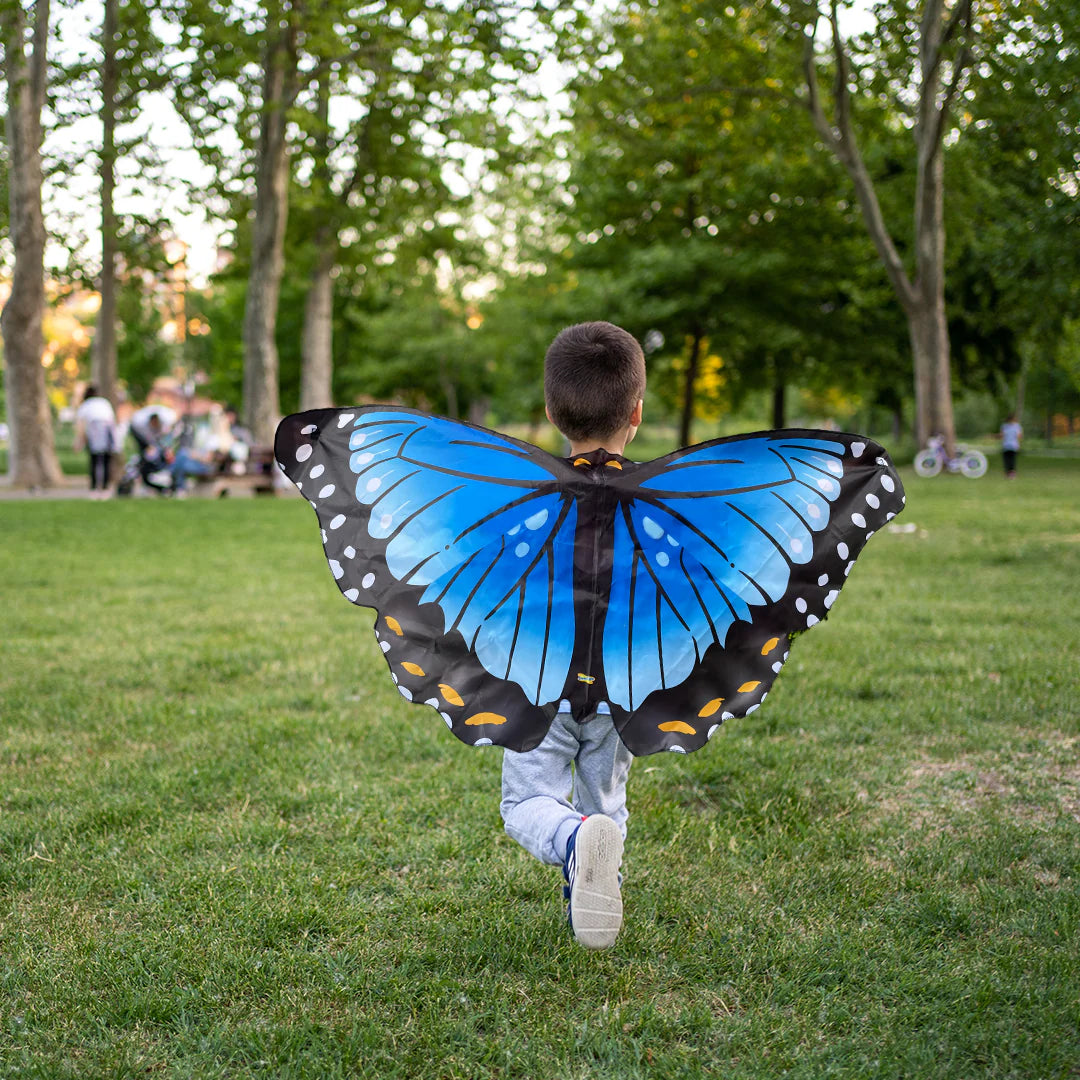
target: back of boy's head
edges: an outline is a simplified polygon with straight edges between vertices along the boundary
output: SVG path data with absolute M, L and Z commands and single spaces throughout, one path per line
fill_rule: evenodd
M 570 326 L 559 333 L 548 349 L 545 358 L 544 398 L 553 424 L 572 442 L 612 435 L 629 423 L 630 416 L 645 390 L 645 365 L 643 351 L 634 336 L 609 322 L 595 321 Z

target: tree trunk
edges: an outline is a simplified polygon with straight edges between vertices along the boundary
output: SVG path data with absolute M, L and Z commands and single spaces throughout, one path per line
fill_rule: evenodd
M 691 430 L 696 380 L 699 366 L 702 338 L 701 328 L 694 327 L 685 380 L 679 432 L 679 446 L 690 446 L 691 436 Z
M 258 444 L 271 445 L 280 415 L 277 348 L 275 338 L 277 310 L 284 263 L 284 241 L 288 204 L 289 158 L 286 137 L 286 114 L 296 77 L 295 33 L 291 26 L 268 27 L 270 33 L 265 64 L 256 182 L 252 250 L 244 319 L 244 413 L 247 426 Z
M 10 232 L 15 258 L 10 295 L 0 315 L 0 329 L 4 341 L 6 397 L 10 431 L 9 472 L 13 485 L 21 487 L 54 486 L 62 480 L 54 446 L 52 424 L 42 363 L 44 347 L 42 324 L 45 303 L 44 270 L 45 231 L 41 203 L 41 112 L 44 104 L 49 13 L 49 0 L 37 0 L 34 11 L 33 50 L 28 63 L 25 48 L 26 23 L 22 3 L 11 5 L 3 24 L 8 107 L 6 136 L 9 156 Z
M 952 401 L 950 345 L 945 306 L 944 160 L 940 134 L 935 127 L 937 120 L 936 104 L 940 79 L 924 71 L 923 101 L 930 100 L 915 132 L 919 161 L 915 205 L 916 301 L 907 312 L 913 348 L 916 391 L 916 440 L 923 447 L 931 435 L 943 435 L 948 456 L 954 456 L 956 443 Z
M 331 221 L 322 221 L 315 230 L 313 241 L 316 257 L 307 292 L 302 337 L 302 359 L 300 404 L 301 410 L 329 407 L 332 403 L 333 349 L 333 274 L 338 252 L 337 230 L 331 214 Z M 317 126 L 313 141 L 315 161 L 312 185 L 323 201 L 330 202 L 331 182 L 329 162 L 330 146 L 329 106 L 331 93 L 331 73 L 326 69 L 317 83 L 315 114 Z
M 816 26 L 820 15 L 816 9 L 805 40 L 804 65 L 808 94 L 807 103 L 818 132 L 852 179 L 864 221 L 908 320 L 912 344 L 916 406 L 915 433 L 921 446 L 931 434 L 943 434 L 949 455 L 956 451 L 951 391 L 950 352 L 944 301 L 944 174 L 943 145 L 946 121 L 970 58 L 966 46 L 954 61 L 949 87 L 942 84 L 942 50 L 953 35 L 970 31 L 971 0 L 959 0 L 948 9 L 944 0 L 925 0 L 918 38 L 921 81 L 918 90 L 918 118 L 914 130 L 917 158 L 914 211 L 915 275 L 911 281 L 885 221 L 872 180 L 859 150 L 852 120 L 851 65 L 838 25 L 839 0 L 831 0 L 828 19 L 832 30 L 833 56 L 836 63 L 835 97 L 836 126 L 826 117 L 818 90 L 815 51 Z
M 1021 365 L 1017 380 L 1014 409 L 1017 419 L 1022 421 L 1025 400 L 1027 376 L 1029 369 L 1029 355 L 1026 351 L 1022 358 Z
M 773 384 L 771 394 L 771 426 L 775 431 L 786 427 L 786 387 L 784 382 L 782 365 L 774 360 L 772 365 L 773 371 Z
M 100 161 L 102 260 L 99 284 L 100 306 L 92 350 L 91 379 L 101 395 L 117 405 L 116 266 L 118 241 L 114 200 L 116 147 L 115 138 L 118 73 L 116 50 L 118 31 L 118 0 L 105 0 L 102 36 L 103 58 L 101 81 L 102 105 L 102 145 Z
M 329 407 L 332 403 L 333 341 L 333 271 L 336 264 L 336 238 L 331 238 L 330 230 L 323 228 L 316 239 L 318 253 L 316 264 L 312 272 L 306 298 L 302 342 L 302 361 L 300 407 L 302 411 L 312 409 Z

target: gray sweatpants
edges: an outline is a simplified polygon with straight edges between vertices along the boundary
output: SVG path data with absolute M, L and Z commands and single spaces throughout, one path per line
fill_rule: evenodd
M 625 837 L 628 814 L 626 806 L 626 783 L 633 756 L 622 743 L 608 715 L 598 714 L 577 723 L 567 711 L 557 714 L 543 742 L 531 751 L 522 753 L 506 750 L 503 757 L 501 813 L 507 834 L 537 858 L 548 864 L 563 865 L 569 837 L 585 815 L 604 814 L 616 822 Z

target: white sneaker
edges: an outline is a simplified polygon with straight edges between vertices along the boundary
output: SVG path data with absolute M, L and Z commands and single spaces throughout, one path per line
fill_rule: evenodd
M 622 924 L 622 910 L 620 868 L 623 850 L 623 838 L 620 830 L 613 820 L 604 815 L 592 815 L 584 819 L 569 841 L 564 871 L 568 884 L 564 891 L 569 901 L 568 917 L 577 941 L 587 948 L 596 949 L 610 948 L 614 943 Z

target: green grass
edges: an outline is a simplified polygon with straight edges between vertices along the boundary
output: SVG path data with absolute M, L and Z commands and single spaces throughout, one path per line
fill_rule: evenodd
M 641 759 L 631 774 L 625 929 L 613 951 L 595 955 L 575 946 L 565 925 L 557 872 L 533 862 L 500 832 L 498 752 L 461 747 L 429 711 L 405 706 L 391 684 L 364 614 L 342 601 L 323 564 L 312 511 L 301 501 L 0 502 L 0 1077 L 462 1077 L 581 1078 L 673 1077 L 1066 1077 L 1079 1075 L 1080 645 L 1080 462 L 1028 460 L 1020 481 L 906 478 L 913 534 L 881 533 L 863 555 L 829 622 L 802 638 L 762 712 L 726 726 L 700 754 Z

